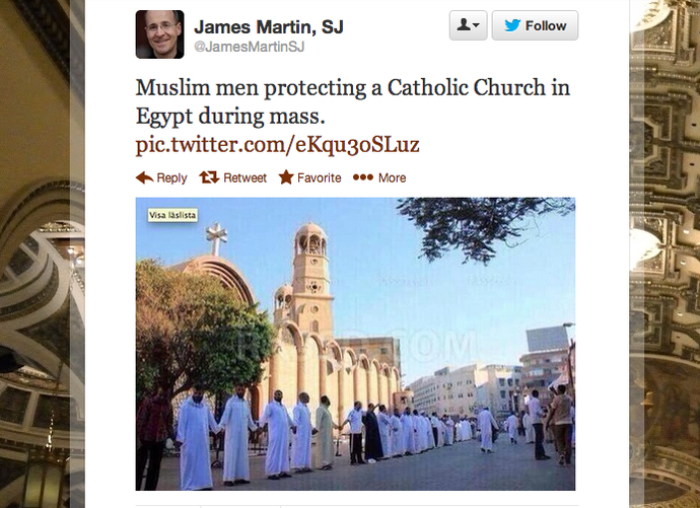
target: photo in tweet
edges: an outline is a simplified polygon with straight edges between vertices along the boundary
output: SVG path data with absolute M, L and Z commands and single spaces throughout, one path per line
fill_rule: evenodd
M 139 198 L 136 203 L 136 314 L 137 490 L 575 490 L 575 393 L 574 290 L 575 200 L 568 198 L 494 198 L 320 199 L 238 198 L 205 199 Z

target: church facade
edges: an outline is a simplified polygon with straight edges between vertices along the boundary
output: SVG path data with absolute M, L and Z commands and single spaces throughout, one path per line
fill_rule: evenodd
M 290 409 L 295 405 L 298 392 L 307 392 L 310 397 L 310 409 L 317 407 L 321 396 L 325 394 L 330 398 L 332 416 L 341 422 L 358 399 L 365 407 L 368 402 L 390 406 L 401 405 L 406 399 L 401 390 L 400 352 L 399 341 L 391 337 L 376 337 L 336 339 L 334 335 L 331 284 L 328 250 L 328 237 L 318 225 L 308 222 L 297 231 L 294 238 L 291 283 L 282 284 L 274 294 L 273 317 L 276 334 L 272 356 L 266 364 L 261 380 L 250 389 L 251 409 L 255 420 L 259 417 L 275 390 L 280 389 L 284 394 L 283 403 Z M 250 285 L 236 266 L 218 255 L 218 249 L 214 248 L 211 255 L 202 256 L 171 268 L 192 273 L 207 273 L 220 279 L 223 285 L 236 293 L 241 300 L 249 304 L 255 303 L 255 297 Z

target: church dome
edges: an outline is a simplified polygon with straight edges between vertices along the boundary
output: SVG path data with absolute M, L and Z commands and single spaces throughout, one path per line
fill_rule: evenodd
M 304 236 L 317 235 L 326 239 L 326 235 L 322 228 L 316 224 L 311 222 L 308 222 L 299 228 L 296 234 L 297 237 Z
M 288 284 L 284 284 L 277 289 L 274 296 L 274 305 L 275 311 L 285 309 L 287 310 L 291 308 L 293 292 L 294 291 L 292 286 Z
M 327 236 L 321 227 L 314 223 L 310 222 L 300 227 L 296 233 L 295 242 L 295 255 L 326 255 L 327 245 Z
M 293 287 L 289 284 L 285 284 L 281 286 L 280 286 L 275 293 L 275 296 L 284 296 L 289 295 L 293 293 Z

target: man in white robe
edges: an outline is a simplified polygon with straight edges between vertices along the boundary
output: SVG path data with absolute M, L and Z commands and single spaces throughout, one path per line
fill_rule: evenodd
M 423 414 L 420 414 L 418 417 L 420 421 L 420 426 L 421 444 L 423 451 L 427 451 L 429 448 L 428 434 L 428 430 L 426 426 L 426 421 Z
M 219 423 L 219 427 L 225 430 L 224 459 L 224 470 L 223 475 L 224 485 L 229 486 L 250 483 L 248 448 L 248 430 L 257 432 L 258 428 L 253 422 L 249 405 L 245 398 L 246 386 L 237 386 L 234 394 L 227 402 L 222 416 Z
M 481 435 L 481 451 L 485 453 L 492 453 L 493 442 L 492 437 L 493 428 L 498 428 L 497 424 L 490 412 L 488 408 L 484 408 L 478 416 L 478 424 Z
M 446 427 L 443 420 L 442 419 L 438 419 L 438 447 L 443 447 L 445 444 L 445 433 Z
M 315 458 L 317 467 L 322 470 L 328 470 L 332 469 L 334 459 L 333 434 L 333 429 L 341 430 L 340 426 L 333 423 L 332 415 L 329 409 L 331 403 L 329 398 L 324 394 L 320 400 L 320 404 L 316 411 L 315 421 L 316 429 L 318 429 L 318 438 L 316 458 Z
M 426 437 L 426 441 L 427 449 L 434 449 L 434 443 L 431 423 L 430 420 L 424 412 L 421 414 L 424 424 L 424 430 Z
M 414 409 L 412 417 L 414 425 L 415 431 L 415 447 L 417 453 L 422 453 L 426 447 L 424 441 L 424 435 L 423 422 L 417 410 Z
M 289 428 L 296 429 L 293 422 L 288 413 L 286 408 L 282 405 L 282 400 L 283 394 L 281 390 L 274 391 L 274 400 L 267 404 L 260 422 L 267 427 L 268 437 L 268 448 L 266 456 L 265 469 L 268 479 L 274 480 L 290 477 L 289 452 Z
M 402 428 L 404 436 L 404 443 L 405 455 L 412 455 L 416 452 L 415 439 L 415 429 L 413 419 L 411 413 L 410 408 L 407 407 L 404 412 L 403 416 L 401 418 Z
M 211 490 L 213 486 L 211 471 L 211 462 L 209 440 L 209 430 L 217 434 L 220 430 L 209 407 L 203 400 L 205 389 L 197 384 L 192 395 L 183 404 L 180 409 L 177 430 L 176 444 L 180 446 L 180 490 Z
M 451 446 L 454 442 L 454 428 L 455 424 L 453 418 L 447 417 L 445 421 L 446 429 L 446 445 Z
M 308 403 L 310 399 L 309 395 L 305 392 L 301 392 L 298 397 L 298 402 L 293 411 L 293 420 L 296 430 L 293 437 L 292 446 L 292 467 L 301 473 L 305 473 L 312 472 L 311 465 L 311 440 L 312 432 L 316 434 L 317 430 L 312 428 Z
M 461 442 L 463 439 L 462 420 L 458 420 L 455 424 L 455 442 Z
M 387 411 L 386 406 L 380 403 L 379 407 L 378 422 L 383 455 L 383 459 L 388 459 L 392 457 L 393 453 L 392 449 L 391 432 L 392 425 L 391 422 L 391 418 Z
M 509 435 L 511 444 L 517 444 L 517 433 L 518 421 L 517 416 L 513 413 L 507 418 L 505 424 L 506 429 Z
M 391 451 L 394 458 L 402 457 L 405 452 L 404 437 L 401 420 L 401 416 L 398 408 L 395 408 L 393 416 L 391 418 Z
M 468 441 L 472 439 L 473 438 L 471 424 L 470 420 L 467 418 L 465 418 L 462 423 L 463 442 L 464 441 Z

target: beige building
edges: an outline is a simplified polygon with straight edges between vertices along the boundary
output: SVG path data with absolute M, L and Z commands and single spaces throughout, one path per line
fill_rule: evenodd
M 440 415 L 446 414 L 450 415 L 471 416 L 475 415 L 479 405 L 478 398 L 479 388 L 488 380 L 482 369 L 482 365 L 477 363 L 459 368 L 454 370 L 450 367 L 446 367 L 435 372 L 433 376 L 427 376 L 420 378 L 411 384 L 408 388 L 413 391 L 413 403 L 416 409 L 430 413 L 436 412 Z
M 479 387 L 480 392 L 478 398 L 481 405 L 489 408 L 495 418 L 501 419 L 505 418 L 512 412 L 518 412 L 521 406 L 522 402 L 521 386 L 522 382 L 522 367 L 510 365 L 488 365 L 480 369 L 486 379 L 485 383 Z
M 524 395 L 531 393 L 533 389 L 538 389 L 540 402 L 543 406 L 550 403 L 552 399 L 552 395 L 548 388 L 550 384 L 558 378 L 565 370 L 568 352 L 568 348 L 533 352 L 523 355 L 520 360 L 523 365 L 522 370 L 522 380 Z
M 281 285 L 274 294 L 273 319 L 277 335 L 273 348 L 273 355 L 265 366 L 264 373 L 259 383 L 250 389 L 251 407 L 254 419 L 258 418 L 275 390 L 280 388 L 284 393 L 284 404 L 291 409 L 296 403 L 296 395 L 303 390 L 309 394 L 311 409 L 317 407 L 321 395 L 325 394 L 331 399 L 333 417 L 343 421 L 357 399 L 365 406 L 370 402 L 392 406 L 395 394 L 401 393 L 400 352 L 398 340 L 390 337 L 372 338 L 346 338 L 336 340 L 334 336 L 331 283 L 328 253 L 328 237 L 317 224 L 307 223 L 297 231 L 294 238 L 291 283 Z M 256 300 L 250 285 L 237 267 L 229 261 L 219 256 L 215 245 L 211 255 L 201 256 L 172 268 L 195 273 L 208 273 L 217 277 L 243 301 L 253 305 Z
M 357 348 L 357 353 L 367 355 L 370 360 L 376 360 L 381 364 L 395 365 L 401 372 L 401 357 L 400 344 L 399 340 L 391 337 L 368 337 L 361 339 L 361 345 L 358 345 L 358 339 L 345 339 L 337 338 L 336 341 L 342 347 L 352 347 Z
M 474 416 L 484 407 L 489 407 L 495 417 L 503 417 L 513 410 L 517 410 L 520 399 L 521 370 L 520 366 L 486 365 L 476 363 L 455 369 L 446 367 L 435 372 L 433 376 L 425 376 L 410 384 L 408 388 L 414 392 L 413 403 L 416 409 L 429 413 L 436 412 L 440 415 L 444 414 L 456 416 Z

